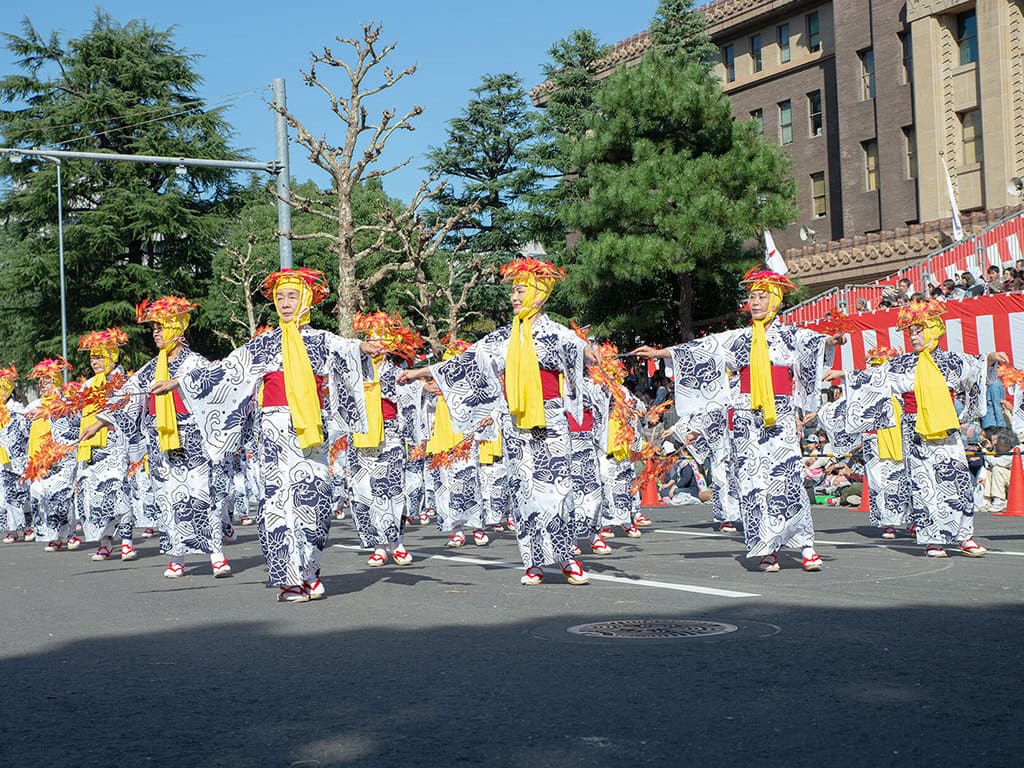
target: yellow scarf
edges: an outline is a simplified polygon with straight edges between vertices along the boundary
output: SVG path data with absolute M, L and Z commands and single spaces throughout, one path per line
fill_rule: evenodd
M 367 432 L 353 434 L 353 447 L 358 448 L 378 448 L 384 440 L 384 424 L 382 408 L 381 388 L 379 379 L 378 364 L 380 357 L 371 361 L 373 369 L 373 381 L 364 382 L 364 397 L 368 428 Z
M 155 382 L 170 380 L 169 365 L 169 353 L 179 346 L 191 319 L 188 314 L 182 314 L 160 320 L 165 347 L 159 350 L 154 377 Z M 166 393 L 155 397 L 155 414 L 160 450 L 166 452 L 180 448 L 180 442 L 173 393 Z
M 87 461 L 91 460 L 93 448 L 106 448 L 108 436 L 108 427 L 102 427 L 97 433 L 87 440 L 80 440 L 75 458 L 79 461 Z M 112 368 L 117 359 L 117 352 L 116 348 L 112 350 L 97 350 L 103 352 L 107 352 L 103 356 L 108 365 L 102 372 L 98 373 L 88 382 L 87 386 L 91 388 L 98 388 L 104 386 L 107 380 L 107 374 Z M 101 409 L 96 405 L 91 405 L 83 410 L 80 425 L 80 436 L 86 429 L 97 421 L 96 413 Z
M 49 418 L 43 416 L 32 421 L 30 428 L 29 437 L 28 456 L 30 461 L 34 457 L 41 447 L 46 437 L 51 434 L 51 424 Z M 53 402 L 54 395 L 49 395 L 44 397 L 41 405 L 45 406 Z
M 479 463 L 483 465 L 488 465 L 493 464 L 495 460 L 502 457 L 502 444 L 500 430 L 497 439 L 488 441 L 484 441 L 479 444 Z
M 777 417 L 774 398 L 769 349 L 766 337 L 766 327 L 772 320 L 782 303 L 782 291 L 777 285 L 770 283 L 754 283 L 750 289 L 764 291 L 770 294 L 768 312 L 764 320 L 752 320 L 752 336 L 749 366 L 750 370 L 750 401 L 752 410 L 761 410 L 764 426 L 769 427 L 774 425 Z
M 609 421 L 608 439 L 606 449 L 607 455 L 617 461 L 624 461 L 628 459 L 630 454 L 629 444 L 626 440 L 619 438 L 623 428 L 618 419 L 613 417 Z
M 278 280 L 274 286 L 275 308 L 277 304 L 276 292 L 283 287 L 296 288 L 300 293 L 300 304 L 294 320 L 289 323 L 279 319 L 279 326 L 281 330 L 283 373 L 285 392 L 293 425 L 300 448 L 306 449 L 321 445 L 324 441 L 322 417 L 319 395 L 309 356 L 299 328 L 307 323 L 312 302 L 312 291 L 302 278 L 287 276 Z
M 513 320 L 506 359 L 505 381 L 508 404 L 511 415 L 516 418 L 517 427 L 524 429 L 546 426 L 543 392 L 540 376 L 540 370 L 532 333 L 532 318 L 540 312 L 541 306 L 551 293 L 554 283 L 552 279 L 539 279 L 532 277 L 513 280 L 513 285 L 524 284 L 528 286 L 521 308 Z
M 892 396 L 893 405 L 895 416 L 896 426 L 878 430 L 877 434 L 878 454 L 880 459 L 899 462 L 903 461 L 901 419 L 902 411 L 899 398 Z
M 5 396 L 0 391 L 0 431 L 11 423 L 10 413 L 6 406 L 5 402 L 11 393 L 8 391 Z M 7 450 L 0 445 L 0 465 L 6 465 L 10 464 L 10 458 Z
M 443 453 L 452 449 L 463 440 L 464 434 L 454 431 L 448 407 L 444 396 L 438 396 L 435 407 L 434 420 L 430 436 L 425 448 L 425 454 L 432 455 Z
M 940 318 L 930 318 L 924 327 L 925 348 L 918 354 L 914 383 L 914 391 L 918 410 L 916 424 L 916 431 L 924 440 L 937 440 L 946 438 L 949 432 L 960 428 L 960 423 L 950 396 L 947 382 L 930 354 L 945 331 L 944 324 Z

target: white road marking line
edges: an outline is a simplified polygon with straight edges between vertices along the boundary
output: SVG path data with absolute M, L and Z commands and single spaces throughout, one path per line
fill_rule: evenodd
M 922 551 L 923 544 L 888 544 L 869 542 L 855 542 L 816 539 L 814 543 L 841 547 L 876 548 L 916 551 Z M 681 535 L 695 537 L 708 537 L 728 539 L 734 536 L 717 533 L 656 529 L 652 532 L 674 535 Z M 1024 552 L 988 548 L 988 554 L 997 555 L 1017 556 L 1024 557 Z M 950 545 L 952 549 L 955 545 Z
M 590 572 L 588 576 L 592 580 L 663 589 L 732 598 L 739 598 L 760 597 L 760 594 L 683 584 L 594 573 Z M 490 560 L 483 558 L 462 556 L 440 555 L 430 555 L 425 559 L 437 559 L 455 562 L 516 570 L 522 570 L 523 566 L 519 563 Z M 350 550 L 364 550 L 361 546 L 336 544 L 332 547 Z

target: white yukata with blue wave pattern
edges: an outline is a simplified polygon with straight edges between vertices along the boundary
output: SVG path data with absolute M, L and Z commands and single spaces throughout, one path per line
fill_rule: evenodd
M 715 334 L 671 348 L 675 379 L 675 406 L 681 422 L 689 424 L 733 410 L 732 429 L 705 436 L 718 438 L 709 446 L 715 456 L 730 456 L 730 451 L 722 441 L 731 439 L 737 491 L 744 528 L 747 557 L 763 557 L 786 547 L 798 548 L 814 547 L 814 533 L 810 505 L 803 483 L 803 465 L 796 423 L 796 410 L 817 411 L 821 398 L 819 384 L 832 361 L 832 350 L 826 347 L 827 336 L 811 331 L 773 323 L 765 329 L 771 365 L 788 367 L 792 374 L 793 394 L 775 393 L 776 423 L 766 427 L 760 410 L 750 410 L 750 395 L 730 386 L 729 371 L 738 372 L 749 366 L 752 329 L 747 328 Z

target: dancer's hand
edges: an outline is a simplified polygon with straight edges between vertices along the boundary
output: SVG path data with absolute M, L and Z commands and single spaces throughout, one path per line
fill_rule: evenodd
M 152 384 L 149 389 L 149 393 L 153 395 L 160 395 L 169 393 L 178 388 L 179 384 L 178 380 L 173 378 L 165 381 L 157 381 Z
M 659 349 L 646 345 L 642 345 L 627 354 L 645 359 L 662 358 L 671 358 L 671 350 L 665 348 Z

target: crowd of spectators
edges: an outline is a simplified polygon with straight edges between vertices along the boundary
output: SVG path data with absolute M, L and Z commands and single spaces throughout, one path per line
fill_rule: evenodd
M 1016 261 L 1013 267 L 988 266 L 983 280 L 968 271 L 957 274 L 955 279 L 949 278 L 942 281 L 936 281 L 928 277 L 929 284 L 920 290 L 916 289 L 908 278 L 901 278 L 896 288 L 887 288 L 883 292 L 879 307 L 886 308 L 904 306 L 914 301 L 932 298 L 944 301 L 1008 292 L 1024 291 L 1024 258 Z M 867 311 L 871 309 L 868 299 L 861 298 L 856 301 L 856 311 Z

